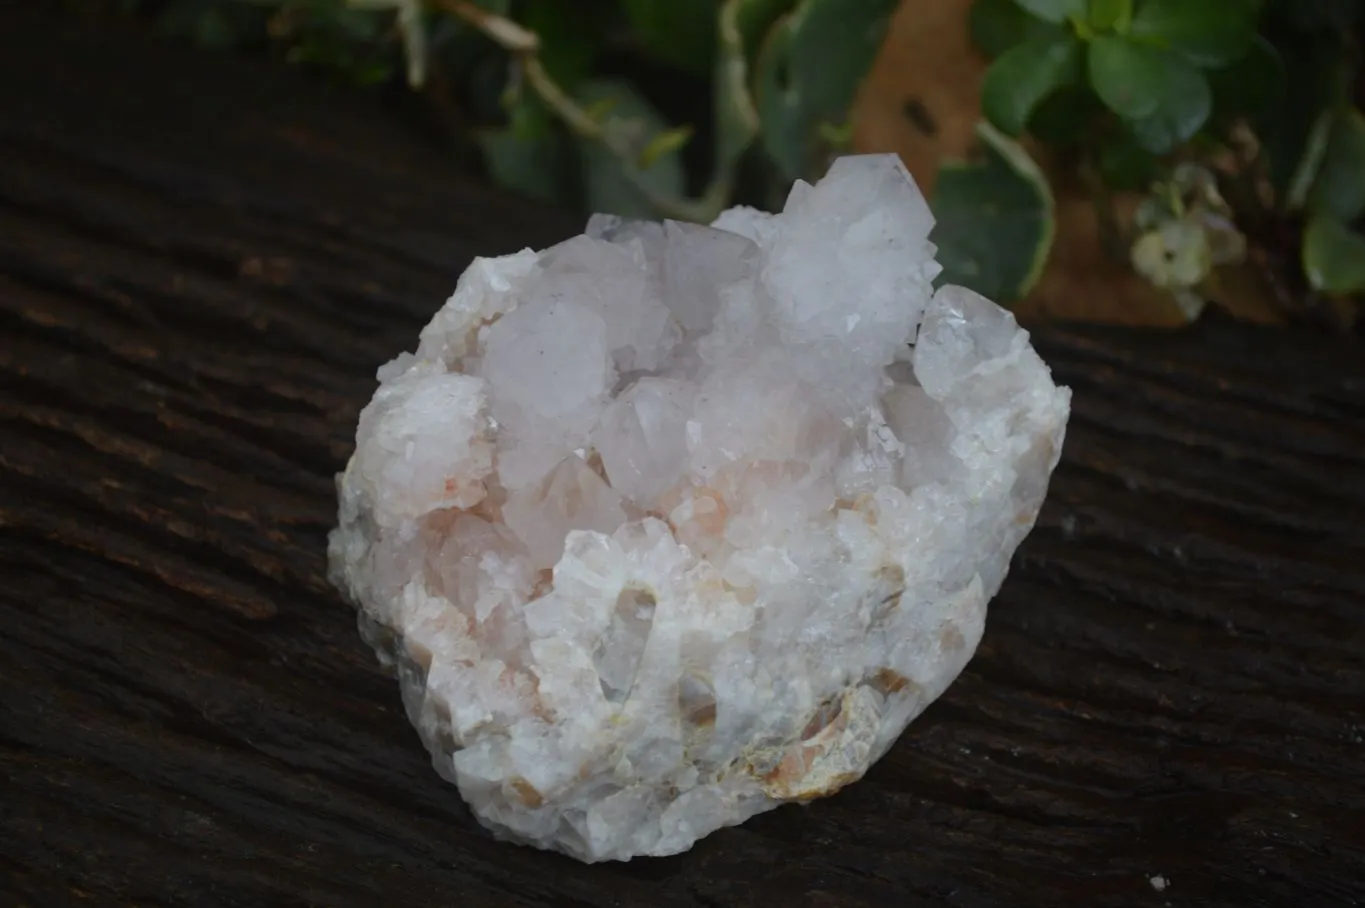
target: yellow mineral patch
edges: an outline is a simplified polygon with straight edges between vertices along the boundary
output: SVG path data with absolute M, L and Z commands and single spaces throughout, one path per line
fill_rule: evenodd
M 966 643 L 965 637 L 957 625 L 949 623 L 941 627 L 939 638 L 942 649 L 946 651 L 959 651 L 965 647 Z
M 838 712 L 830 716 L 830 704 L 820 707 L 807 726 L 807 730 L 818 726 L 812 737 L 793 742 L 784 749 L 774 764 L 772 748 L 756 753 L 749 758 L 751 771 L 767 795 L 780 800 L 808 801 L 831 794 L 861 777 L 867 769 L 872 745 L 879 731 L 880 713 L 872 692 L 859 685 L 845 690 L 836 704 Z
M 870 677 L 870 686 L 875 690 L 885 695 L 897 693 L 905 689 L 913 683 L 900 673 L 888 668 L 882 668 Z
M 538 808 L 544 803 L 543 796 L 531 783 L 522 777 L 518 776 L 512 778 L 509 784 L 522 804 L 532 808 Z

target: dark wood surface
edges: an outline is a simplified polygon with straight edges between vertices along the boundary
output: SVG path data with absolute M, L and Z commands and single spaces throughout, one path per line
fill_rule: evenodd
M 344 462 L 377 365 L 408 346 L 471 256 L 549 243 L 578 229 L 573 219 L 470 185 L 442 153 L 395 122 L 375 103 L 284 69 L 0 11 L 0 905 L 753 906 L 1321 906 L 1365 903 L 1365 354 L 1341 341 L 1211 322 L 1181 335 L 1049 327 L 1036 332 L 1040 350 L 1077 395 L 1070 435 L 1048 505 L 995 603 L 977 659 L 862 782 L 810 807 L 787 807 L 715 835 L 680 857 L 592 866 L 490 840 L 434 771 L 346 607 L 324 581 L 324 538 L 334 518 L 332 475 Z

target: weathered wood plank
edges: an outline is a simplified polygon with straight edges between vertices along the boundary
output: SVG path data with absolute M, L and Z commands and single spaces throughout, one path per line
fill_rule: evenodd
M 324 582 L 323 544 L 335 513 L 331 475 L 343 462 L 377 365 L 406 346 L 471 256 L 549 243 L 577 229 L 569 218 L 477 188 L 375 105 L 286 71 L 6 11 L 0 12 L 0 723 L 0 902 L 27 905 L 397 905 L 407 901 L 521 906 L 1018 905 L 1349 905 L 1365 901 L 1365 356 L 1345 342 L 1212 322 L 1182 336 L 1048 327 L 1039 347 L 1076 394 L 1074 424 L 1048 506 L 993 608 L 984 645 L 964 675 L 863 782 L 808 808 L 788 807 L 714 836 L 679 858 L 594 867 L 490 841 L 433 771 L 346 608 Z

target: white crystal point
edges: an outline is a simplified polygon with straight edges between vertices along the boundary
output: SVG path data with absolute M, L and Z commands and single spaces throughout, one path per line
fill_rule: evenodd
M 695 390 L 688 382 L 678 379 L 645 376 L 637 380 L 611 403 L 603 415 L 593 436 L 593 443 L 602 461 L 610 485 L 639 508 L 647 510 L 669 489 L 683 479 L 688 467 L 688 450 L 686 444 L 686 426 L 692 411 Z
M 731 208 L 710 227 L 593 216 L 586 234 L 544 252 L 476 260 L 422 334 L 419 348 L 380 369 L 380 387 L 359 421 L 356 452 L 339 480 L 340 524 L 329 540 L 331 576 L 360 610 L 362 632 L 400 677 L 405 705 L 441 775 L 457 784 L 476 816 L 499 836 L 593 861 L 679 853 L 710 832 L 786 802 L 816 799 L 860 778 L 971 658 L 1013 551 L 1031 529 L 1061 450 L 1070 403 L 1009 313 L 962 287 L 937 290 L 930 209 L 896 157 L 844 157 L 815 185 L 797 183 L 782 214 Z

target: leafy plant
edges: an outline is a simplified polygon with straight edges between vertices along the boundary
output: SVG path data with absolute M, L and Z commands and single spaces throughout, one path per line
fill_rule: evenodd
M 413 88 L 443 96 L 457 108 L 462 134 L 473 137 L 495 181 L 532 196 L 614 213 L 708 220 L 733 201 L 743 172 L 759 175 L 757 196 L 779 198 L 795 178 L 818 176 L 828 159 L 848 142 L 847 112 L 884 36 L 894 0 L 520 0 L 170 0 L 152 7 L 164 31 L 210 44 L 236 45 L 255 41 L 258 20 L 291 60 L 320 66 L 364 85 L 384 81 L 401 67 Z M 691 121 L 670 125 L 647 87 L 629 76 L 643 69 L 657 71 L 686 88 L 673 96 L 710 93 L 712 102 Z M 710 139 L 711 149 L 690 148 L 700 134 Z M 709 168 L 706 180 L 687 178 Z
M 777 171 L 776 184 L 820 173 L 828 156 L 844 144 L 846 113 L 883 37 L 895 0 L 627 0 L 622 4 L 637 36 L 658 62 L 684 71 L 713 73 L 712 171 L 700 194 L 686 195 L 677 156 L 698 130 L 697 123 L 668 128 L 644 96 L 619 84 L 606 94 L 599 83 L 576 91 L 557 82 L 540 60 L 554 46 L 546 41 L 533 51 L 508 45 L 533 96 L 528 103 L 545 105 L 564 124 L 577 148 L 588 206 L 615 213 L 658 214 L 697 220 L 712 219 L 733 198 L 742 161 L 759 147 Z M 480 25 L 496 40 L 497 21 L 483 16 Z M 468 4 L 450 3 L 448 7 L 468 17 Z M 511 104 L 525 103 L 527 99 L 512 97 Z
M 992 59 L 982 89 L 982 114 L 1001 133 L 1048 149 L 1088 176 L 1112 229 L 1125 236 L 1134 268 L 1156 285 L 1172 291 L 1189 317 L 1197 315 L 1216 270 L 1243 259 L 1248 231 L 1274 235 L 1282 223 L 1302 223 L 1299 259 L 1309 290 L 1330 296 L 1365 292 L 1365 122 L 1358 105 L 1360 0 L 975 0 L 970 29 L 978 48 Z M 1129 224 L 1116 223 L 1109 192 L 1150 186 L 1149 198 Z M 1014 289 L 1027 292 L 1027 280 Z
M 1333 301 L 1365 294 L 1365 116 L 1361 116 L 1360 36 L 1365 0 L 973 0 L 968 25 L 973 41 L 991 62 L 982 88 L 978 151 L 970 160 L 943 162 L 933 203 L 944 276 L 1006 301 L 1028 295 L 1051 256 L 1057 211 L 1047 173 L 1079 175 L 1099 214 L 1103 244 L 1194 318 L 1219 291 L 1222 275 L 1254 262 L 1290 279 L 1288 297 Z M 736 201 L 775 206 L 795 179 L 819 177 L 829 159 L 850 144 L 849 111 L 899 0 L 68 0 L 133 6 L 165 31 L 218 47 L 270 47 L 290 58 L 366 86 L 406 77 L 497 182 L 527 195 L 584 209 L 705 221 Z M 1136 208 L 1116 204 L 1136 190 L 1146 197 Z
M 1053 239 L 1053 200 L 1044 176 L 1021 146 L 984 122 L 977 131 L 985 150 L 982 160 L 972 163 L 947 161 L 940 171 L 933 206 L 938 220 L 934 235 L 945 282 L 966 285 L 992 298 L 1009 300 L 1038 280 Z

